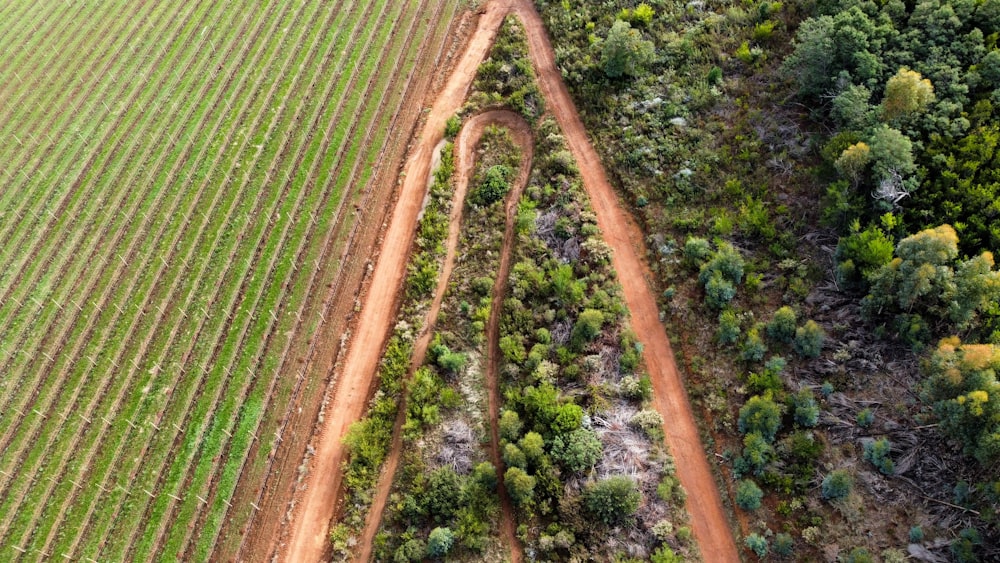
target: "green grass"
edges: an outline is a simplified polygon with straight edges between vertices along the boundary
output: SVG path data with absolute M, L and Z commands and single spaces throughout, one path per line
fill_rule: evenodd
M 333 267 L 316 263 L 344 219 L 343 197 L 359 193 L 369 178 L 403 94 L 398 81 L 407 79 L 423 41 L 444 41 L 440 20 L 451 17 L 458 2 L 449 2 L 425 22 L 430 6 L 417 0 L 364 3 L 268 3 L 81 6 L 17 1 L 0 9 L 15 24 L 0 32 L 0 103 L 15 108 L 0 119 L 0 152 L 8 166 L 0 177 L 0 367 L 0 556 L 5 559 L 210 559 L 231 513 L 244 524 L 253 511 L 230 503 L 239 487 L 259 488 L 271 449 L 263 446 L 248 460 L 254 442 L 274 430 L 293 394 L 279 375 L 291 372 L 286 351 L 318 325 L 318 310 L 304 316 L 306 300 Z

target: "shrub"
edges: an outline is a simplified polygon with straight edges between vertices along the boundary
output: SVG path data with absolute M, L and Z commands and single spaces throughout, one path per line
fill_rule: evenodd
M 523 469 L 527 467 L 527 457 L 518 446 L 512 443 L 508 443 L 504 445 L 503 454 L 503 460 L 505 465 L 509 467 L 514 467 Z
M 600 334 L 602 326 L 605 321 L 604 315 L 601 311 L 593 309 L 585 309 L 579 316 L 575 325 L 572 331 L 571 340 L 573 347 L 579 350 L 587 343 L 591 341 Z
M 808 388 L 804 388 L 793 396 L 794 419 L 796 423 L 804 427 L 813 427 L 817 424 L 819 416 L 819 407 L 812 391 Z
M 683 251 L 684 258 L 692 265 L 699 268 L 708 260 L 711 255 L 711 245 L 709 241 L 703 238 L 697 237 L 689 237 L 685 243 Z
M 450 528 L 444 527 L 438 527 L 432 530 L 428 538 L 427 549 L 427 554 L 432 557 L 442 557 L 450 551 L 454 543 L 454 535 Z
M 586 492 L 584 498 L 585 507 L 590 514 L 605 524 L 611 526 L 620 524 L 633 515 L 638 508 L 641 498 L 636 482 L 630 478 L 622 476 L 614 476 L 598 482 L 590 487 Z
M 892 475 L 894 472 L 894 463 L 890 456 L 891 444 L 885 437 L 866 443 L 864 447 L 864 459 L 871 462 L 883 475 Z
M 801 327 L 796 330 L 795 337 L 795 349 L 802 357 L 815 358 L 819 356 L 825 339 L 825 333 L 821 326 L 813 320 L 809 320 Z
M 781 425 L 782 407 L 766 396 L 754 396 L 749 399 L 739 412 L 738 425 L 739 431 L 745 434 L 758 433 L 769 442 L 773 441 Z
M 757 510 L 761 507 L 761 503 L 763 496 L 763 492 L 755 482 L 751 480 L 743 480 L 738 485 L 736 493 L 736 504 L 744 510 L 751 511 Z
M 477 484 L 487 491 L 493 491 L 497 488 L 498 480 L 496 470 L 492 463 L 485 461 L 475 466 L 471 475 L 471 481 Z
M 847 470 L 843 469 L 837 469 L 829 473 L 822 482 L 821 492 L 824 499 L 830 500 L 834 500 L 846 497 L 851 491 L 853 487 L 853 479 Z
M 855 547 L 842 558 L 843 563 L 874 563 L 874 558 L 866 548 L 860 547 Z
M 744 541 L 745 545 L 751 550 L 760 558 L 766 557 L 768 553 L 768 542 L 764 537 L 756 533 L 752 533 L 746 537 Z
M 449 352 L 439 356 L 437 362 L 440 367 L 453 374 L 456 374 L 464 368 L 467 363 L 467 358 L 466 354 Z
M 866 408 L 856 414 L 856 421 L 859 426 L 863 428 L 869 428 L 873 424 L 874 420 L 874 414 L 871 408 Z
M 791 307 L 783 306 L 776 311 L 770 322 L 767 326 L 767 333 L 770 338 L 779 342 L 790 342 L 795 335 L 797 320 L 797 316 L 795 312 Z
M 566 434 L 556 436 L 553 440 L 551 451 L 552 458 L 565 469 L 571 472 L 580 472 L 593 467 L 600 458 L 602 451 L 602 445 L 596 434 L 590 429 L 580 428 Z
M 719 328 L 716 334 L 718 341 L 722 344 L 733 344 L 737 342 L 741 331 L 740 326 L 739 317 L 733 309 L 726 308 L 719 315 Z
M 650 555 L 650 563 L 682 563 L 686 560 L 674 552 L 669 546 L 663 545 Z
M 792 555 L 794 546 L 793 537 L 789 534 L 784 532 L 776 534 L 774 541 L 774 552 L 780 557 L 788 557 Z
M 982 544 L 982 538 L 976 529 L 972 528 L 965 528 L 960 532 L 959 537 L 952 543 L 951 548 L 952 554 L 959 563 L 973 563 L 979 560 L 975 553 L 976 547 Z
M 922 542 L 924 538 L 924 534 L 922 528 L 919 526 L 912 526 L 909 532 L 909 541 L 912 543 L 918 543 Z
M 516 441 L 519 437 L 522 431 L 523 425 L 517 412 L 506 408 L 501 414 L 498 424 L 499 434 L 501 439 L 510 442 Z
M 742 360 L 746 362 L 756 362 L 762 360 L 767 352 L 767 348 L 760 335 L 757 327 L 754 327 L 747 331 L 746 338 L 740 348 Z
M 446 122 L 445 127 L 445 137 L 449 139 L 454 139 L 457 135 L 460 130 L 462 122 L 460 116 L 456 115 L 452 115 Z
M 510 167 L 503 165 L 495 165 L 486 170 L 483 180 L 476 190 L 473 199 L 474 202 L 484 206 L 489 205 L 503 198 L 510 189 L 510 185 L 509 180 L 513 173 Z
M 427 553 L 427 547 L 424 541 L 417 539 L 412 539 L 399 546 L 394 554 L 394 561 L 397 563 L 405 563 L 415 561 L 422 561 L 425 557 Z
M 519 506 L 525 507 L 530 505 L 533 499 L 533 494 L 536 483 L 536 479 L 517 467 L 510 467 L 504 474 L 504 484 L 512 500 Z
M 715 270 L 709 277 L 704 286 L 706 295 L 706 304 L 713 309 L 719 309 L 725 306 L 735 297 L 736 291 L 736 287 L 729 281 L 725 279 L 721 272 Z

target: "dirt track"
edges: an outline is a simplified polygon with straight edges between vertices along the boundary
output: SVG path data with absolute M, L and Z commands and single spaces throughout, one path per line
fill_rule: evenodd
M 508 231 L 511 231 L 514 210 L 529 177 L 533 152 L 533 143 L 530 127 L 519 115 L 508 111 L 490 111 L 475 116 L 465 123 L 455 142 L 456 181 L 446 247 L 446 256 L 431 306 L 425 318 L 424 326 L 414 345 L 408 379 L 412 377 L 417 368 L 423 364 L 436 321 L 453 269 L 460 236 L 465 197 L 474 170 L 475 148 L 488 126 L 501 125 L 509 129 L 523 156 L 519 174 L 513 183 L 506 207 Z M 383 465 L 373 500 L 366 518 L 365 528 L 354 559 L 363 562 L 370 560 L 373 541 L 379 527 L 402 451 L 402 426 L 405 421 L 406 404 L 405 396 L 400 404 L 393 430 L 393 438 L 389 455 Z M 487 376 L 490 393 L 491 455 L 495 466 L 500 468 L 497 429 L 498 399 L 496 395 L 495 376 L 491 382 Z M 501 524 L 507 545 L 511 546 L 515 553 L 514 561 L 520 561 L 520 547 L 516 540 L 513 513 L 509 501 L 500 489 L 504 501 Z M 510 232 L 505 235 L 501 272 L 498 280 L 507 278 L 502 274 L 505 261 L 509 270 Z M 494 339 L 488 335 L 488 341 L 492 343 Z M 494 353 L 491 349 L 491 361 Z
M 319 561 L 325 553 L 329 526 L 341 480 L 340 464 L 345 460 L 341 439 L 350 424 L 362 416 L 380 355 L 397 304 L 396 297 L 402 285 L 434 149 L 443 135 L 444 123 L 463 103 L 480 61 L 484 60 L 505 14 L 516 13 L 524 25 L 543 97 L 562 129 L 579 166 L 603 236 L 613 250 L 613 264 L 622 285 L 633 328 L 644 347 L 645 362 L 653 382 L 655 407 L 664 415 L 667 444 L 676 462 L 678 478 L 687 492 L 693 532 L 705 562 L 740 560 L 705 453 L 668 339 L 658 317 L 658 307 L 647 278 L 650 274 L 641 257 L 644 253 L 642 233 L 619 204 L 554 62 L 554 53 L 540 18 L 529 0 L 493 0 L 483 8 L 475 34 L 426 119 L 423 131 L 405 166 L 405 177 L 350 347 L 317 446 L 304 503 L 292 521 L 292 537 L 281 558 L 286 561 Z

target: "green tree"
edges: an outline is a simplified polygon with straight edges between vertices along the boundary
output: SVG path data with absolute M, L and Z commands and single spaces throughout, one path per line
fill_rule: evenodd
M 585 309 L 579 316 L 576 323 L 573 328 L 571 336 L 571 342 L 576 349 L 582 349 L 585 344 L 591 341 L 598 336 L 605 321 L 605 316 L 601 311 L 593 309 Z
M 846 88 L 833 99 L 831 112 L 832 116 L 842 129 L 846 130 L 861 131 L 867 129 L 872 124 L 874 111 L 869 102 L 871 98 L 871 91 L 864 86 L 852 84 Z
M 874 129 L 869 138 L 869 143 L 873 172 L 877 180 L 882 180 L 890 177 L 894 172 L 904 176 L 913 172 L 915 168 L 912 142 L 897 129 L 882 125 Z
M 454 543 L 454 534 L 449 527 L 438 527 L 432 530 L 428 538 L 427 547 L 427 554 L 431 557 L 442 557 L 448 554 Z
M 520 449 L 524 454 L 529 464 L 533 466 L 538 466 L 545 456 L 544 441 L 541 435 L 535 432 L 528 432 L 519 442 Z
M 803 388 L 792 397 L 792 401 L 793 413 L 795 422 L 801 426 L 811 428 L 817 424 L 819 416 L 819 408 L 812 390 L 808 388 Z
M 794 345 L 796 350 L 801 356 L 809 358 L 815 358 L 820 355 L 825 339 L 825 332 L 819 324 L 812 320 L 808 320 L 803 326 L 796 329 Z
M 516 467 L 509 467 L 504 474 L 504 484 L 507 491 L 513 501 L 519 506 L 526 507 L 532 504 L 536 479 L 524 472 L 523 469 Z
M 571 472 L 580 472 L 593 467 L 600 458 L 602 451 L 602 445 L 596 434 L 591 430 L 584 428 L 580 428 L 566 434 L 556 436 L 553 440 L 551 451 L 552 458 L 565 469 Z
M 510 185 L 509 180 L 513 173 L 509 166 L 501 165 L 494 165 L 487 169 L 485 173 L 482 181 L 476 190 L 474 197 L 475 204 L 484 205 L 489 205 L 503 198 L 510 189 Z
M 751 432 L 746 435 L 743 440 L 744 448 L 740 459 L 738 465 L 742 466 L 741 469 L 748 470 L 758 475 L 763 472 L 764 467 L 774 459 L 775 453 L 774 447 L 758 432 Z
M 395 563 L 406 563 L 416 561 L 422 561 L 427 554 L 427 547 L 424 541 L 417 539 L 412 539 L 405 542 L 397 548 L 394 554 L 394 559 Z
M 763 492 L 757 484 L 751 480 L 747 479 L 741 481 L 737 487 L 736 496 L 736 504 L 742 509 L 748 511 L 754 511 L 760 508 L 763 496 Z
M 510 409 L 505 409 L 501 414 L 498 423 L 499 432 L 501 439 L 511 442 L 517 441 L 522 431 L 523 425 L 517 412 Z
M 643 39 L 640 32 L 632 28 L 628 21 L 616 20 L 603 43 L 601 51 L 601 66 L 607 76 L 611 78 L 617 78 L 623 76 L 635 77 L 640 75 L 646 65 L 652 62 L 655 55 L 655 50 L 652 42 Z
M 613 526 L 623 523 L 637 511 L 641 498 L 636 482 L 630 478 L 622 476 L 613 476 L 598 482 L 587 489 L 584 498 L 584 503 L 588 512 L 606 525 Z
M 451 467 L 446 466 L 433 471 L 428 478 L 426 491 L 422 498 L 425 513 L 433 518 L 436 522 L 441 523 L 449 521 L 461 506 L 463 501 L 462 486 L 462 480 Z
M 717 338 L 721 344 L 733 344 L 737 342 L 741 331 L 739 317 L 733 309 L 728 308 L 719 313 L 719 327 L 717 333 Z
M 851 491 L 853 487 L 853 479 L 848 471 L 843 469 L 832 470 L 822 481 L 821 491 L 824 499 L 833 500 L 839 499 L 847 496 Z
M 767 539 L 756 533 L 751 533 L 744 540 L 745 545 L 760 558 L 766 557 L 769 551 Z
M 894 463 L 890 456 L 891 448 L 891 444 L 889 440 L 883 437 L 865 444 L 864 449 L 864 459 L 870 462 L 884 475 L 892 475 L 895 470 Z
M 781 425 L 782 407 L 776 403 L 768 396 L 754 396 L 749 399 L 739 412 L 738 425 L 739 431 L 745 434 L 758 433 L 769 443 L 773 441 Z
M 770 338 L 776 341 L 783 342 L 790 342 L 795 334 L 797 320 L 797 316 L 794 310 L 788 306 L 783 306 L 776 311 L 767 326 L 767 333 Z

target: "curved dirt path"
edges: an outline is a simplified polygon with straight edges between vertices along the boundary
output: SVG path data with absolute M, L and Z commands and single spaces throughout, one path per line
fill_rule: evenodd
M 658 308 L 650 282 L 651 273 L 643 261 L 643 233 L 620 206 L 554 61 L 554 52 L 542 22 L 530 0 L 492 0 L 481 9 L 478 26 L 466 50 L 428 115 L 419 139 L 407 160 L 404 180 L 361 313 L 318 443 L 308 485 L 310 492 L 293 518 L 291 540 L 281 557 L 283 561 L 320 561 L 326 550 L 329 527 L 342 477 L 340 467 L 345 458 L 341 440 L 349 425 L 362 416 L 397 302 L 395 298 L 404 280 L 406 265 L 432 160 L 433 149 L 442 138 L 445 120 L 457 111 L 465 99 L 479 63 L 484 59 L 506 14 L 515 13 L 524 25 L 541 92 L 564 134 L 578 165 L 602 235 L 612 249 L 612 262 L 623 289 L 624 300 L 630 312 L 632 326 L 644 348 L 645 363 L 653 384 L 655 408 L 664 415 L 665 440 L 676 463 L 678 479 L 687 492 L 693 533 L 705 562 L 739 561 L 739 555 L 721 501 L 665 330 L 658 318 Z
M 518 114 L 504 110 L 484 112 L 469 119 L 455 139 L 455 158 L 456 182 L 453 196 L 445 258 L 432 303 L 425 317 L 424 325 L 414 345 L 407 380 L 411 380 L 416 370 L 423 364 L 455 262 L 467 192 L 474 170 L 475 148 L 488 126 L 497 125 L 507 127 L 522 152 L 521 164 L 506 204 L 507 225 L 501 262 L 501 273 L 505 262 L 509 271 L 510 235 L 513 223 L 513 212 L 529 178 L 533 153 L 533 138 L 530 127 Z M 366 518 L 365 526 L 354 560 L 366 563 L 371 557 L 373 541 L 378 530 L 402 452 L 402 429 L 406 416 L 406 396 L 400 400 L 389 454 L 381 470 L 374 497 Z M 502 475 L 500 481 L 502 509 L 501 525 L 506 541 L 513 551 L 512 561 L 522 560 L 520 546 L 516 538 L 513 511 L 502 484 Z M 490 392 L 491 458 L 499 473 L 499 449 L 497 437 L 497 399 L 495 391 L 495 372 L 491 360 L 492 383 L 488 374 L 487 382 Z M 492 345 L 489 354 L 492 361 L 494 352 Z M 492 339 L 487 332 L 487 340 L 492 343 Z
M 404 168 L 404 178 L 381 249 L 351 342 L 326 411 L 324 423 L 315 444 L 315 453 L 307 481 L 308 492 L 293 514 L 289 542 L 279 555 L 279 560 L 298 563 L 320 561 L 327 551 L 329 529 L 342 479 L 341 465 L 345 459 L 342 439 L 350 424 L 360 419 L 366 406 L 377 365 L 397 307 L 397 295 L 404 281 L 408 256 L 416 232 L 417 218 L 424 197 L 434 149 L 442 138 L 446 120 L 458 111 L 465 99 L 479 64 L 485 58 L 507 9 L 491 3 L 482 13 L 476 30 L 462 57 L 429 113 L 419 138 L 414 145 Z

